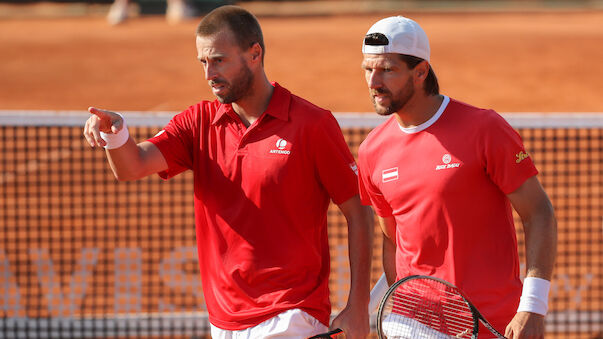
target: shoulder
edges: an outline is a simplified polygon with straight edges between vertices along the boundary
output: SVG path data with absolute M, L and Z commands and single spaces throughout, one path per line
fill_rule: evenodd
M 187 110 L 186 109 L 187 114 L 198 115 L 209 115 L 214 116 L 222 109 L 226 106 L 217 100 L 212 101 L 204 100 L 193 105 L 189 106 Z
M 283 118 L 294 124 L 298 128 L 308 127 L 320 125 L 320 122 L 330 119 L 335 120 L 331 112 L 299 96 L 292 93 L 287 89 L 276 82 L 273 82 L 275 90 L 268 108 L 275 116 Z
M 468 121 L 471 125 L 475 126 L 476 124 L 481 125 L 493 125 L 506 124 L 506 120 L 502 116 L 492 109 L 481 108 L 456 100 L 451 98 L 448 106 L 446 109 L 448 115 L 458 122 L 459 120 L 464 121 Z
M 386 143 L 392 134 L 392 129 L 397 128 L 398 125 L 394 115 L 393 114 L 390 118 L 370 131 L 366 137 L 362 142 L 359 147 L 359 156 L 366 154 L 374 153 L 374 150 L 378 149 L 385 143 Z
M 308 100 L 294 94 L 291 94 L 290 109 L 291 114 L 296 116 L 298 118 L 304 118 L 312 120 L 315 119 L 328 118 L 333 116 L 330 110 L 321 107 L 313 103 Z
M 288 117 L 290 122 L 296 129 L 300 129 L 312 134 L 318 130 L 322 130 L 334 132 L 336 130 L 340 131 L 340 127 L 338 122 L 330 110 L 321 107 L 301 97 L 294 94 L 290 94 L 289 111 Z
M 171 122 L 177 124 L 181 125 L 186 124 L 186 125 L 203 123 L 212 121 L 223 105 L 216 100 L 214 101 L 208 101 L 204 100 L 191 105 L 184 110 L 177 114 L 173 117 Z
M 286 107 L 289 110 L 290 116 L 295 116 L 296 118 L 325 116 L 332 114 L 329 110 L 322 108 L 306 99 L 294 94 L 289 90 L 278 83 L 274 82 L 275 91 L 272 98 L 279 104 L 275 105 L 281 109 Z

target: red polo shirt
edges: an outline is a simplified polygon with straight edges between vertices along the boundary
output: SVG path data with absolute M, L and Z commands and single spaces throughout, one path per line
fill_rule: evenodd
M 204 294 L 211 324 L 224 329 L 237 330 L 256 325 L 288 309 L 301 308 L 328 326 L 330 313 L 328 282 L 330 260 L 327 232 L 327 209 L 331 198 L 337 204 L 344 202 L 358 193 L 354 161 L 336 121 L 330 112 L 292 94 L 276 84 L 267 111 L 247 129 L 229 104 L 203 101 L 176 115 L 158 135 L 150 139 L 161 151 L 170 168 L 161 175 L 165 179 L 189 169 L 194 171 L 194 196 L 198 253 Z

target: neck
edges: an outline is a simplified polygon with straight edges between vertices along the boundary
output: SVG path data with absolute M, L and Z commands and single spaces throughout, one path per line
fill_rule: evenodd
M 274 90 L 274 88 L 263 73 L 254 83 L 248 94 L 244 98 L 232 103 L 233 110 L 238 114 L 244 124 L 248 127 L 252 124 L 264 113 L 268 106 Z
M 407 102 L 405 106 L 396 113 L 396 118 L 401 127 L 407 128 L 414 127 L 422 124 L 429 120 L 437 112 L 443 101 L 444 97 L 441 95 L 426 95 L 428 96 L 417 97 L 413 98 Z

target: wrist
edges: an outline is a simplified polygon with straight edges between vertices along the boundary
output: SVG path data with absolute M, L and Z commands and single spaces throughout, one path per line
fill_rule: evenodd
M 129 133 L 124 117 L 120 114 L 119 114 L 122 120 L 122 128 L 116 133 L 106 133 L 101 131 L 100 134 L 101 137 L 106 143 L 104 147 L 106 149 L 115 149 L 120 147 L 124 145 L 129 139 Z
M 542 315 L 546 315 L 548 308 L 548 296 L 550 288 L 550 281 L 544 279 L 533 277 L 526 277 L 524 280 L 522 293 L 517 312 L 529 312 Z

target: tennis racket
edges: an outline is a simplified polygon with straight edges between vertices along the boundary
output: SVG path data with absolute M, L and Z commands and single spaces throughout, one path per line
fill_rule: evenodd
M 374 286 L 370 293 L 370 298 L 369 302 L 368 311 L 369 315 L 373 314 L 377 309 L 378 306 L 388 289 L 388 284 L 386 278 L 385 273 L 383 273 Z M 338 328 L 328 332 L 319 334 L 307 339 L 333 338 L 344 332 Z
M 404 278 L 393 284 L 386 293 L 379 307 L 377 318 L 377 329 L 379 338 L 414 339 L 423 339 L 478 338 L 479 321 L 498 338 L 505 339 L 477 310 L 457 287 L 439 278 L 415 275 Z

